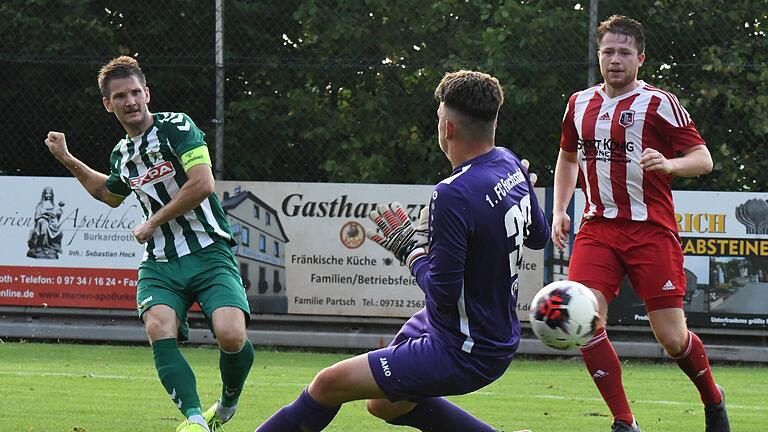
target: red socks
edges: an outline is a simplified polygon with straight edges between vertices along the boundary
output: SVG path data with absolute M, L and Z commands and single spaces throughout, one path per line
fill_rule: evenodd
M 633 416 L 628 403 L 621 377 L 621 365 L 618 357 L 606 334 L 605 329 L 601 327 L 589 342 L 580 349 L 586 366 L 603 398 L 607 404 L 615 420 L 620 420 L 630 424 L 633 422 Z
M 713 378 L 708 360 L 703 344 L 699 338 L 695 333 L 689 331 L 688 340 L 686 348 L 680 356 L 673 358 L 677 363 L 680 368 L 692 381 L 699 391 L 702 402 L 706 405 L 720 403 L 722 398 L 720 393 L 716 386 Z
M 586 366 L 603 398 L 607 404 L 615 420 L 620 420 L 632 424 L 633 418 L 623 386 L 621 375 L 621 363 L 607 336 L 604 328 L 598 330 L 593 338 L 580 349 Z M 702 342 L 695 333 L 689 331 L 689 335 L 686 348 L 680 356 L 673 358 L 698 389 L 702 402 L 706 405 L 720 403 L 722 399 L 721 395 L 715 384 L 707 357 Z

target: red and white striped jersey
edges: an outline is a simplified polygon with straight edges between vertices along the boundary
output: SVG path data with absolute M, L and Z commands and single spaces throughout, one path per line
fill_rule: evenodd
M 639 164 L 644 148 L 654 148 L 670 160 L 686 148 L 705 144 L 689 115 L 674 95 L 639 81 L 640 85 L 632 91 L 611 99 L 598 85 L 576 93 L 570 97 L 563 120 L 560 148 L 565 151 L 578 153 L 579 183 L 586 197 L 585 218 L 600 217 L 652 222 L 677 232 L 670 182 L 672 177 L 656 171 L 644 171 Z

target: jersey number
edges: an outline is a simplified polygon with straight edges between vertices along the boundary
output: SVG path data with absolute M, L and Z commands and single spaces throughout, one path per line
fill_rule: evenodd
M 531 219 L 531 204 L 530 195 L 525 194 L 519 203 L 512 206 L 505 215 L 505 221 L 506 231 L 510 253 L 509 254 L 510 278 L 518 274 L 519 269 L 522 265 L 523 253 L 523 244 Z

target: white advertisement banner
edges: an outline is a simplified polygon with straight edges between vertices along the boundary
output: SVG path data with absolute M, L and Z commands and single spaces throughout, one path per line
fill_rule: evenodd
M 142 258 L 144 248 L 133 239 L 132 228 L 143 220 L 135 197 L 129 197 L 120 207 L 113 209 L 91 197 L 75 178 L 31 177 L 0 177 L 0 236 L 3 246 L 0 250 L 0 304 L 12 305 L 117 308 L 135 309 L 135 290 L 138 266 Z
M 424 295 L 406 269 L 385 250 L 365 237 L 365 229 L 374 226 L 366 216 L 379 203 L 400 201 L 414 221 L 427 203 L 433 188 L 429 185 L 394 185 L 241 182 L 217 182 L 218 195 L 239 242 L 234 250 L 253 312 L 396 317 L 408 317 L 424 305 Z M 136 242 L 130 230 L 144 219 L 137 200 L 132 195 L 118 208 L 113 209 L 92 198 L 75 178 L 0 177 L 0 201 L 6 203 L 0 210 L 0 235 L 4 246 L 0 251 L 0 305 L 134 309 L 137 269 L 143 255 L 143 246 Z M 518 310 L 528 311 L 530 299 L 543 284 L 543 252 L 526 250 L 520 277 Z M 537 191 L 540 202 L 544 202 L 542 189 Z M 527 319 L 527 313 L 520 313 L 521 319 Z
M 393 258 L 390 253 L 365 237 L 365 229 L 374 227 L 367 215 L 379 203 L 400 201 L 414 222 L 423 207 L 427 205 L 433 189 L 432 185 L 400 185 L 234 182 L 217 182 L 217 190 L 233 229 L 240 241 L 236 256 L 241 268 L 252 310 L 257 312 L 398 317 L 408 317 L 424 305 L 424 295 L 406 268 Z M 520 297 L 530 299 L 543 283 L 543 252 L 526 250 L 524 265 L 520 278 Z M 522 302 L 519 308 L 527 310 L 528 305 Z

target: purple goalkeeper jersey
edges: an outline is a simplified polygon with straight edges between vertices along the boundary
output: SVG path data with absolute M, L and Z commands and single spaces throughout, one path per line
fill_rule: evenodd
M 516 311 L 518 272 L 522 262 L 523 246 L 534 249 L 541 249 L 546 245 L 550 235 L 550 228 L 538 203 L 526 171 L 517 156 L 506 148 L 496 147 L 489 152 L 470 160 L 455 168 L 451 176 L 436 185 L 430 203 L 429 255 L 414 262 L 412 272 L 425 294 L 428 323 L 434 334 L 452 346 L 472 354 L 494 356 L 508 356 L 515 352 L 519 344 L 520 326 Z

